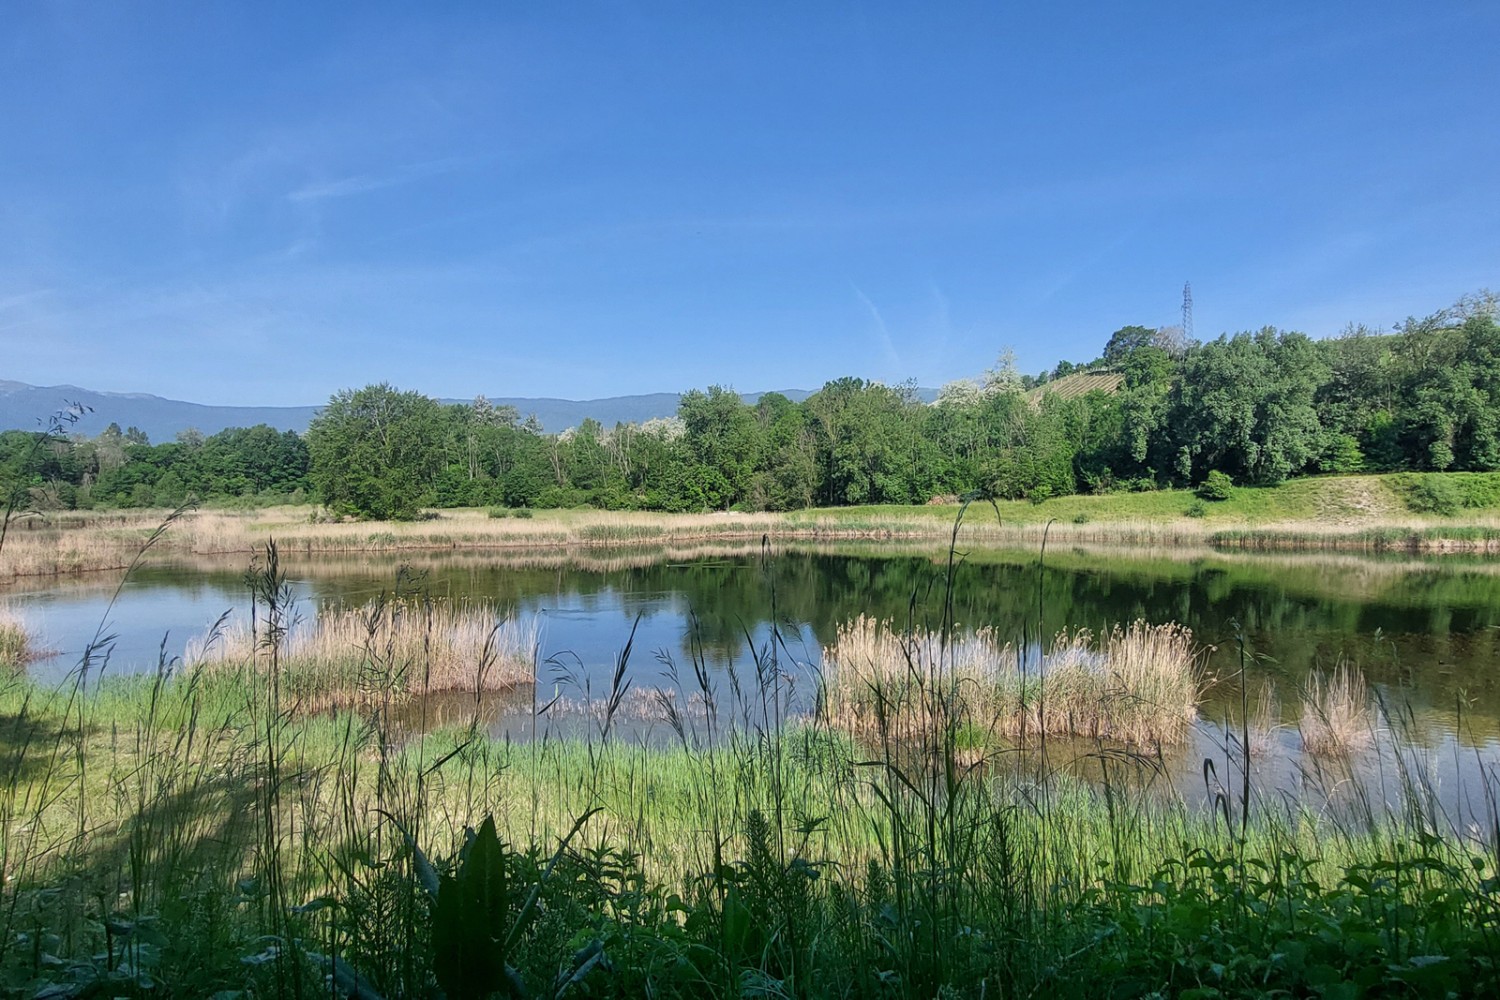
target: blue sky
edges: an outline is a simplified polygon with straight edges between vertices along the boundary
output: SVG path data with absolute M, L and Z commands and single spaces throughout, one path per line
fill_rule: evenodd
M 979 373 L 1009 344 L 1026 371 L 1092 358 L 1119 325 L 1176 323 L 1184 280 L 1192 280 L 1198 336 L 1271 325 L 1329 336 L 1351 321 L 1383 328 L 1500 281 L 1500 4 L 1467 4 L 653 4 L 99 4 L 5 4 L 0 23 L 0 377 L 232 404 L 316 404 L 338 389 L 383 380 L 438 396 L 523 395 L 581 398 L 727 384 L 742 390 L 815 387 L 843 374 L 931 385 Z

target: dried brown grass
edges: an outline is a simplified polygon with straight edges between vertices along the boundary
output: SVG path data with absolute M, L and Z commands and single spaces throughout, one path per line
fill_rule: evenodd
M 1328 675 L 1315 674 L 1309 678 L 1303 700 L 1303 711 L 1299 724 L 1304 750 L 1320 756 L 1339 756 L 1370 748 L 1375 742 L 1374 719 L 1368 687 L 1362 674 L 1341 663 Z
M 404 696 L 436 692 L 498 692 L 533 682 L 540 626 L 535 618 L 498 618 L 487 608 L 415 602 L 378 601 L 357 609 L 325 609 L 312 621 L 293 625 L 276 651 L 277 666 L 296 695 L 344 702 L 367 694 L 392 693 Z M 269 648 L 248 621 L 240 621 L 218 632 L 206 633 L 189 642 L 183 661 L 190 667 L 267 669 L 272 661 Z
M 1268 679 L 1260 686 L 1251 715 L 1249 730 L 1250 751 L 1252 758 L 1262 758 L 1272 755 L 1278 747 L 1278 736 L 1282 729 L 1280 699 L 1275 683 Z
M 1200 685 L 1191 631 L 1176 624 L 1153 625 L 1140 621 L 1097 636 L 1085 629 L 1060 634 L 1038 664 L 1027 664 L 1022 652 L 986 627 L 948 638 L 932 632 L 903 633 L 866 615 L 841 626 L 834 644 L 824 650 L 823 708 L 833 724 L 857 733 L 886 733 L 902 739 L 937 732 L 949 725 L 982 729 L 1001 737 L 1022 741 L 1040 735 L 1077 736 L 1155 746 L 1185 739 L 1197 715 Z
M 947 508 L 813 510 L 782 514 L 614 512 L 577 510 L 539 510 L 531 518 L 493 518 L 480 509 L 445 510 L 424 521 L 398 522 L 323 521 L 313 507 L 278 507 L 247 511 L 196 511 L 183 514 L 151 551 L 154 560 L 181 558 L 185 555 L 251 554 L 273 536 L 286 557 L 343 554 L 552 550 L 597 551 L 634 546 L 761 540 L 810 541 L 880 540 L 890 542 L 951 539 L 953 511 Z M 0 557 L 0 580 L 118 569 L 128 566 L 166 515 L 165 511 L 69 512 L 12 532 Z M 1036 546 L 1046 534 L 1052 544 L 1206 547 L 1211 537 L 1235 525 L 1215 520 L 1214 525 L 1179 517 L 1110 517 L 1083 524 L 1020 520 L 1012 510 L 1000 521 L 976 514 L 959 525 L 959 543 Z M 1339 539 L 1356 538 L 1353 527 L 1333 527 L 1321 522 L 1289 521 L 1255 525 L 1255 536 L 1279 533 L 1308 540 L 1305 547 L 1339 547 Z M 1430 525 L 1431 519 L 1382 520 L 1396 527 Z
M 33 655 L 32 638 L 22 618 L 10 607 L 0 603 L 0 667 L 15 668 L 23 666 Z

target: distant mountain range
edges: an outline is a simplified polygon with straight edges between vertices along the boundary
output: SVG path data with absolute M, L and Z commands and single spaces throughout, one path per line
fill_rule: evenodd
M 41 387 L 0 379 L 0 429 L 34 430 L 43 427 L 52 414 L 74 403 L 91 409 L 73 426 L 72 432 L 94 437 L 113 422 L 123 429 L 133 426 L 145 432 L 153 444 L 173 440 L 179 432 L 192 428 L 209 435 L 229 427 L 246 427 L 264 423 L 281 430 L 304 431 L 320 406 L 257 407 L 204 405 L 145 394 L 102 392 L 69 385 Z M 608 428 L 619 422 L 638 422 L 676 414 L 679 393 L 657 393 L 585 400 L 491 397 L 492 404 L 514 406 L 523 418 L 533 413 L 547 432 L 558 432 L 593 418 Z M 799 402 L 812 394 L 808 390 L 780 390 L 788 398 Z M 934 399 L 937 391 L 918 390 L 924 400 Z M 743 394 L 747 402 L 754 403 L 762 393 Z M 443 400 L 452 403 L 473 400 Z

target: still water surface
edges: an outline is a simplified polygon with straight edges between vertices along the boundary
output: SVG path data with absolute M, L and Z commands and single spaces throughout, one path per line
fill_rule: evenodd
M 1361 671 L 1390 710 L 1401 744 L 1429 757 L 1442 781 L 1471 783 L 1500 761 L 1500 566 L 1490 560 L 1400 560 L 1071 549 L 1045 553 L 979 549 L 962 554 L 951 577 L 951 613 L 960 626 L 992 625 L 1026 649 L 1066 628 L 1102 629 L 1138 619 L 1187 624 L 1204 647 L 1208 686 L 1199 738 L 1173 754 L 1168 766 L 1187 782 L 1224 741 L 1222 722 L 1240 715 L 1239 671 L 1243 652 L 1250 703 L 1268 682 L 1280 693 L 1280 717 L 1256 723 L 1283 723 L 1264 737 L 1266 781 L 1279 787 L 1298 781 L 1298 693 L 1311 673 L 1346 664 Z M 821 650 L 841 624 L 862 613 L 904 623 L 937 625 L 948 597 L 948 552 L 918 547 L 842 545 L 836 548 L 800 547 L 627 552 L 577 557 L 561 552 L 504 558 L 486 555 L 417 558 L 420 587 L 436 600 L 479 602 L 502 614 L 537 617 L 541 624 L 537 698 L 559 693 L 574 703 L 606 686 L 620 651 L 635 628 L 630 674 L 637 691 L 670 684 L 672 665 L 688 677 L 695 654 L 716 678 L 748 669 L 778 623 L 780 667 L 803 698 L 812 688 Z M 109 637 L 107 672 L 145 671 L 173 658 L 226 611 L 243 616 L 249 604 L 243 565 L 220 563 L 147 566 L 130 578 L 110 605 L 118 579 L 10 592 L 7 599 L 55 654 L 32 665 L 39 679 L 63 679 L 95 637 Z M 397 559 L 373 557 L 286 564 L 288 581 L 306 619 L 323 606 L 358 605 L 395 586 Z M 531 735 L 531 694 L 496 700 L 491 731 L 517 739 Z

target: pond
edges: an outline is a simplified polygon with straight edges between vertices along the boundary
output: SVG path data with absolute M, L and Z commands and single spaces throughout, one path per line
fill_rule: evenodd
M 1197 737 L 1163 758 L 1174 785 L 1203 788 L 1202 760 L 1225 755 L 1226 732 L 1237 732 L 1243 706 L 1259 703 L 1260 781 L 1281 791 L 1306 779 L 1296 725 L 1308 679 L 1342 665 L 1362 673 L 1384 707 L 1384 726 L 1400 731 L 1391 744 L 1425 755 L 1457 808 L 1466 808 L 1453 788 L 1474 783 L 1500 760 L 1500 566 L 1489 560 L 1226 555 L 1209 552 L 1058 548 L 1047 552 L 974 549 L 956 555 L 950 580 L 948 551 L 918 545 L 721 546 L 598 553 L 463 554 L 302 560 L 283 564 L 303 618 L 324 607 L 358 605 L 396 586 L 398 565 L 411 566 L 415 589 L 439 602 L 474 602 L 539 623 L 538 687 L 492 701 L 491 733 L 518 740 L 534 735 L 533 707 L 556 696 L 575 708 L 599 696 L 633 633 L 628 675 L 637 693 L 676 685 L 698 663 L 727 687 L 730 671 L 753 672 L 756 650 L 768 647 L 775 622 L 778 667 L 791 687 L 793 708 L 811 698 L 822 648 L 841 624 L 863 614 L 905 625 L 937 627 L 947 608 L 960 629 L 988 625 L 1033 653 L 1063 628 L 1106 629 L 1136 620 L 1183 623 L 1194 631 L 1208 680 Z M 121 586 L 117 577 L 12 590 L 3 597 L 53 654 L 31 665 L 38 680 L 60 682 L 95 642 L 94 667 L 117 673 L 151 670 L 177 657 L 224 612 L 244 616 L 249 604 L 243 561 L 142 566 Z M 1376 751 L 1363 766 L 1379 771 L 1396 764 Z M 650 711 L 634 719 L 638 732 L 651 730 Z M 447 717 L 436 698 L 430 716 Z

